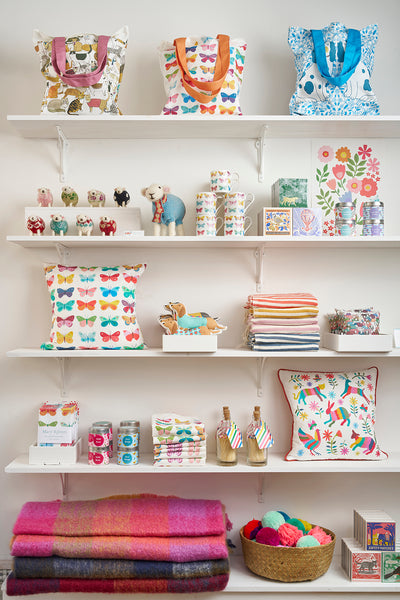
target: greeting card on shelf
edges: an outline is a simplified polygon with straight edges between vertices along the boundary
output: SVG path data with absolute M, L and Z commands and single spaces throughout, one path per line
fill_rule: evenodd
M 351 192 L 351 198 L 356 207 L 356 235 L 362 235 L 363 203 L 380 198 L 380 194 L 382 171 L 382 150 L 381 141 L 360 139 L 361 140 L 332 140 L 328 141 L 314 140 L 312 144 L 311 189 L 311 196 L 312 206 L 319 206 L 323 212 L 322 235 L 327 236 L 335 236 L 335 205 L 347 192 Z

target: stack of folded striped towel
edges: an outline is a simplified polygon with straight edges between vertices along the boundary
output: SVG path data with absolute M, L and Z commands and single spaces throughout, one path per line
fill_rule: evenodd
M 185 466 L 204 465 L 206 461 L 206 437 L 205 424 L 197 418 L 170 413 L 152 415 L 152 428 L 154 461 L 154 465 L 162 467 L 180 465 Z
M 104 593 L 188 593 L 220 591 L 226 587 L 229 577 L 229 566 L 225 527 L 230 524 L 220 501 L 183 499 L 175 497 L 144 494 L 136 496 L 117 496 L 91 501 L 76 501 L 28 502 L 22 508 L 13 529 L 14 536 L 11 543 L 11 553 L 14 558 L 13 570 L 7 579 L 6 590 L 8 596 L 63 592 Z
M 248 301 L 245 307 L 247 324 L 245 335 L 245 341 L 252 350 L 263 351 L 303 351 L 318 350 L 320 341 L 320 331 L 317 318 L 319 310 L 317 298 L 310 293 L 291 293 L 287 294 L 256 294 L 248 296 Z

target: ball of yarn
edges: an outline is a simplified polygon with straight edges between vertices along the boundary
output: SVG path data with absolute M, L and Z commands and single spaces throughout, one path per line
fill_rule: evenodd
M 262 526 L 261 521 L 254 519 L 253 519 L 247 523 L 244 527 L 243 530 L 243 534 L 246 538 L 251 540 L 255 538 L 258 531 L 260 530 Z
M 312 525 L 308 522 L 304 520 L 300 519 L 298 519 L 303 525 L 305 529 L 306 534 L 307 533 L 312 529 Z
M 307 535 L 312 536 L 316 539 L 317 539 L 320 544 L 323 545 L 330 543 L 332 541 L 332 537 L 324 531 L 321 527 L 317 526 L 315 526 L 309 531 Z
M 303 532 L 293 525 L 288 523 L 284 523 L 278 528 L 278 532 L 282 546 L 295 546 L 299 538 L 303 536 Z
M 285 523 L 285 519 L 280 512 L 276 511 L 267 511 L 262 518 L 262 527 L 270 527 L 276 530 L 283 524 Z
M 297 547 L 310 547 L 319 546 L 320 544 L 318 540 L 314 537 L 310 535 L 305 535 L 298 539 L 298 540 L 296 544 Z
M 291 518 L 286 522 L 294 526 L 301 531 L 302 531 L 303 535 L 307 532 L 306 531 L 303 522 L 300 520 L 295 518 Z
M 257 533 L 256 538 L 256 542 L 267 545 L 274 546 L 280 546 L 280 538 L 278 532 L 274 529 L 270 527 L 265 527 L 260 529 Z
M 279 510 L 280 511 L 276 511 L 278 512 L 284 517 L 285 521 L 285 522 L 289 521 L 290 518 L 288 514 L 283 511 Z

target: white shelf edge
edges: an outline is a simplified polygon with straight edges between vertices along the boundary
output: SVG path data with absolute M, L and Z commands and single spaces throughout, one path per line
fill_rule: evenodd
M 169 473 L 204 473 L 208 474 L 241 473 L 260 475 L 274 473 L 389 473 L 400 472 L 400 452 L 389 453 L 389 458 L 380 461 L 362 460 L 284 461 L 284 453 L 270 453 L 268 457 L 268 464 L 264 467 L 252 467 L 246 464 L 246 458 L 243 454 L 239 454 L 237 466 L 224 467 L 217 465 L 215 455 L 209 455 L 205 465 L 191 466 L 182 466 L 158 467 L 154 466 L 151 454 L 140 455 L 139 464 L 134 466 L 117 465 L 115 456 L 109 465 L 92 466 L 87 463 L 87 456 L 84 452 L 76 464 L 62 465 L 30 465 L 28 461 L 28 454 L 22 454 L 9 463 L 5 468 L 5 472 L 11 474 L 47 473 L 96 474 L 105 473 L 109 474 L 118 473 L 129 474 L 158 473 L 162 474 Z
M 268 580 L 254 574 L 247 568 L 241 555 L 230 556 L 231 571 L 228 584 L 223 592 L 208 593 L 206 598 L 218 598 L 220 593 L 226 594 L 245 594 L 260 593 L 265 594 L 278 593 L 298 594 L 327 593 L 331 592 L 336 593 L 374 594 L 374 598 L 378 598 L 377 594 L 398 594 L 400 590 L 400 583 L 386 583 L 366 581 L 362 582 L 351 582 L 342 569 L 339 556 L 335 555 L 327 572 L 317 580 L 295 583 L 287 583 Z M 6 582 L 2 584 L 3 600 L 24 600 L 27 596 L 7 596 L 6 591 Z M 77 594 L 57 592 L 57 600 L 72 600 L 77 597 Z M 98 593 L 90 593 L 90 600 L 103 600 L 106 595 Z M 48 600 L 50 594 L 35 594 L 35 600 Z M 126 600 L 126 594 L 111 594 L 115 600 Z M 173 598 L 177 594 L 163 594 L 167 598 Z M 146 598 L 147 594 L 137 594 L 138 598 Z

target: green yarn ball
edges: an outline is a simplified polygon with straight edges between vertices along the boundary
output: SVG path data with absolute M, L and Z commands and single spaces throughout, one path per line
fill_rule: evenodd
M 319 546 L 320 544 L 317 539 L 312 536 L 308 535 L 306 535 L 298 539 L 296 546 L 299 547 L 312 547 Z
M 308 522 L 304 520 L 300 519 L 298 519 L 303 525 L 305 529 L 306 534 L 307 533 L 312 529 L 312 525 Z
M 267 511 L 262 518 L 262 527 L 269 527 L 276 530 L 284 523 L 285 523 L 285 519 L 281 513 L 277 511 Z
M 300 530 L 304 535 L 306 534 L 306 530 L 303 522 L 300 520 L 296 518 L 291 518 L 286 522 L 294 526 Z

